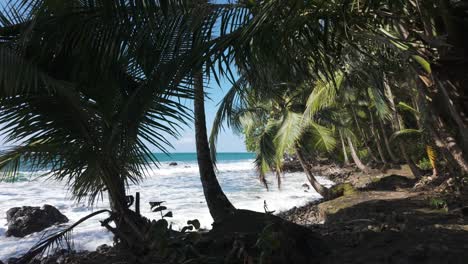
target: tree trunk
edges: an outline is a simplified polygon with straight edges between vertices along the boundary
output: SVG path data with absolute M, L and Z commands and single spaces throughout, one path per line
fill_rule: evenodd
M 127 199 L 125 184 L 123 180 L 119 176 L 115 177 L 115 175 L 119 175 L 119 172 L 110 165 L 103 171 L 108 175 L 112 175 L 105 178 L 104 183 L 107 188 L 109 202 L 111 210 L 113 214 L 113 221 L 116 227 L 112 227 L 107 223 L 102 223 L 106 228 L 114 234 L 114 241 L 119 242 L 121 245 L 130 249 L 136 254 L 140 254 L 144 247 L 143 243 L 144 237 L 143 231 L 146 227 L 146 220 L 129 209 L 129 202 Z
M 344 163 L 345 165 L 349 165 L 349 159 L 347 154 L 346 147 L 342 134 L 341 130 L 339 130 L 340 139 L 341 141 L 342 147 L 344 158 Z
M 369 155 L 374 162 L 379 162 L 375 155 L 374 155 L 372 150 L 368 144 L 368 138 L 365 132 L 362 130 L 358 120 L 357 116 L 353 107 L 351 107 L 351 109 L 357 128 L 361 135 L 364 142 L 364 144 L 367 150 Z
M 352 141 L 349 136 L 345 137 L 347 138 L 348 143 L 353 160 L 358 168 L 364 172 L 368 172 L 368 167 L 363 164 L 361 160 L 360 160 L 354 147 Z
M 300 148 L 300 147 L 296 146 L 296 153 L 299 160 L 307 177 L 309 182 L 315 190 L 319 194 L 326 199 L 328 199 L 329 193 L 329 189 L 319 183 L 315 178 L 308 165 Z
M 451 117 L 455 122 L 457 125 L 460 136 L 462 140 L 462 145 L 461 143 L 464 152 L 468 154 L 468 128 L 463 121 L 453 102 L 450 97 L 449 93 L 445 87 L 444 83 L 450 84 L 453 88 L 457 89 L 456 88 L 449 80 L 444 82 L 440 81 L 436 81 L 442 93 L 443 100 L 441 100 L 449 111 Z
M 384 141 L 385 146 L 390 157 L 393 162 L 396 163 L 399 161 L 391 149 L 390 143 L 389 143 L 386 131 L 382 121 L 379 119 L 380 128 L 381 128 Z
M 396 105 L 394 99 L 393 93 L 388 83 L 386 78 L 384 78 L 384 81 L 385 93 L 389 101 L 393 119 L 392 122 L 393 129 L 396 131 L 400 131 L 404 126 L 404 125 L 400 116 L 396 108 Z M 400 142 L 399 145 L 400 151 L 404 158 L 412 173 L 415 178 L 419 179 L 422 175 L 421 171 L 407 153 L 406 148 L 404 144 Z
M 371 122 L 371 130 L 372 134 L 375 138 L 375 141 L 379 155 L 383 163 L 386 164 L 387 162 L 383 151 L 380 143 L 380 139 L 379 135 L 376 130 L 374 120 L 373 115 L 371 111 L 369 111 L 370 118 Z
M 401 152 L 405 160 L 405 161 L 409 167 L 414 177 L 418 179 L 421 178 L 422 174 L 420 170 L 413 161 L 407 153 L 406 149 L 404 145 L 404 144 L 401 143 L 399 144 Z
M 459 167 L 463 173 L 468 174 L 468 162 L 465 158 L 462 150 L 458 144 L 455 138 L 450 135 L 442 121 L 437 117 L 438 128 L 437 132 L 435 129 L 431 128 L 435 143 L 437 147 L 446 149 L 446 150 L 452 157 L 454 161 Z
M 425 126 L 430 132 L 430 134 L 436 146 L 443 149 L 445 153 L 447 153 L 449 157 L 460 169 L 464 174 L 468 174 L 468 162 L 465 158 L 462 147 L 458 143 L 455 137 L 453 137 L 447 129 L 446 125 L 444 121 L 438 113 L 436 107 L 432 105 L 433 104 L 429 105 L 425 98 L 431 95 L 427 95 L 426 90 L 421 80 L 418 80 L 417 83 L 419 103 L 425 118 L 424 117 Z
M 228 199 L 222 190 L 217 179 L 211 157 L 210 152 L 206 128 L 204 101 L 205 97 L 204 98 L 203 76 L 201 71 L 194 74 L 194 108 L 195 130 L 195 135 L 197 155 L 200 177 L 205 197 L 209 211 L 215 223 L 220 222 L 234 212 L 235 208 Z

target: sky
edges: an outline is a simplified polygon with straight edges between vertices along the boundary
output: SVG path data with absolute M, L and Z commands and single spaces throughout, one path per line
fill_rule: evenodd
M 205 90 L 210 98 L 205 101 L 206 123 L 208 132 L 210 132 L 218 108 L 218 104 L 225 94 L 231 87 L 230 83 L 226 80 L 221 80 L 221 85 L 219 86 L 212 78 L 211 82 Z M 246 152 L 244 140 L 241 136 L 234 134 L 229 128 L 225 127 L 224 131 L 221 132 L 218 137 L 217 152 Z M 183 131 L 181 131 L 181 136 L 178 140 L 173 142 L 174 148 L 174 152 L 195 152 L 195 132 L 192 125 L 192 127 L 188 127 Z M 187 103 L 193 104 L 193 100 Z

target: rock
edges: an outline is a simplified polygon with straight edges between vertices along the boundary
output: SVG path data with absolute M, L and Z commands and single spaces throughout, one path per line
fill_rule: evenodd
M 9 258 L 7 261 L 8 264 L 13 264 L 17 263 L 18 259 L 18 258 L 11 257 L 13 258 Z
M 69 221 L 65 215 L 61 214 L 59 210 L 54 207 L 50 205 L 45 205 L 41 207 L 33 207 L 29 206 L 17 207 L 12 208 L 7 211 L 7 219 L 8 229 L 5 234 L 6 236 L 23 237 L 27 235 L 32 233 L 41 231 L 55 224 L 65 223 Z
M 96 248 L 96 252 L 100 254 L 105 254 L 109 252 L 111 249 L 112 251 L 112 247 L 108 246 L 110 245 L 104 244 L 102 245 L 101 245 Z
M 169 163 L 169 166 L 176 166 L 179 164 L 176 162 L 173 162 Z
M 305 183 L 301 186 L 304 188 L 308 190 L 310 189 L 310 186 L 306 183 Z

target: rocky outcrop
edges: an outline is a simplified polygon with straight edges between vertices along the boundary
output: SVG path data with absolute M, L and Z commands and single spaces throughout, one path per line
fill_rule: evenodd
M 169 166 L 176 166 L 179 164 L 176 162 L 173 162 L 169 163 Z
M 17 207 L 12 208 L 7 211 L 7 221 L 8 229 L 6 232 L 6 236 L 23 237 L 27 235 L 32 233 L 41 231 L 53 225 L 58 224 L 65 223 L 69 221 L 67 217 L 61 213 L 58 209 L 50 205 L 45 205 L 41 207 L 33 207 L 29 206 Z

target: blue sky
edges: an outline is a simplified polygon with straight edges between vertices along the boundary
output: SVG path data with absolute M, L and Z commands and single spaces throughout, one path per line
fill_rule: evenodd
M 205 90 L 209 95 L 210 99 L 205 100 L 206 119 L 208 131 L 211 131 L 212 124 L 217 110 L 219 101 L 223 98 L 225 94 L 231 87 L 230 83 L 226 80 L 221 80 L 221 87 L 212 78 L 211 82 Z M 234 134 L 229 128 L 225 128 L 225 130 L 220 133 L 218 139 L 217 152 L 246 152 L 244 141 L 240 136 Z M 188 127 L 184 131 L 180 131 L 182 135 L 179 140 L 173 142 L 175 152 L 195 152 L 195 133 L 193 127 Z M 191 101 L 186 104 L 193 104 L 193 102 Z

